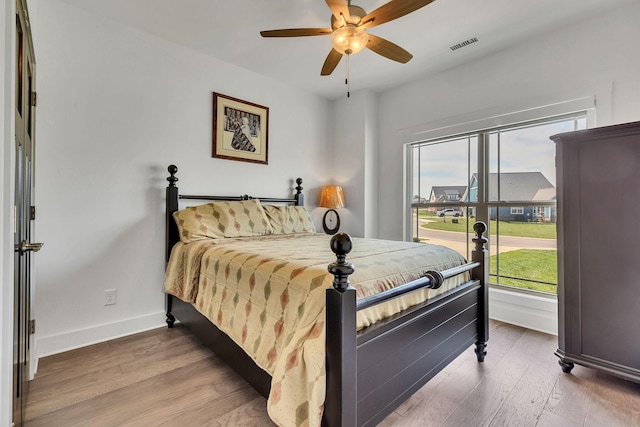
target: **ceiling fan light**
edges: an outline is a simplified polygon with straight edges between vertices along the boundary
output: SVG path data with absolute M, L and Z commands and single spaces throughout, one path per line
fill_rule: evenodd
M 365 48 L 368 42 L 368 37 L 365 29 L 351 24 L 349 24 L 333 31 L 331 37 L 333 48 L 340 53 L 350 55 L 358 53 Z

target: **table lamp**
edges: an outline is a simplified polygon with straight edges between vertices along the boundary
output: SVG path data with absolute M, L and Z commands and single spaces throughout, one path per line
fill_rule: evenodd
M 339 186 L 323 186 L 321 192 L 320 207 L 329 208 L 324 214 L 322 223 L 324 232 L 331 235 L 338 233 L 337 232 L 340 226 L 340 217 L 335 209 L 344 207 L 345 205 L 343 189 Z

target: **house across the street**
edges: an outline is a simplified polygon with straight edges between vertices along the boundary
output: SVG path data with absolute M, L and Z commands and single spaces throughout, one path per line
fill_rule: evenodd
M 498 208 L 494 207 L 490 208 L 490 219 L 494 220 L 498 217 L 503 221 L 552 222 L 556 222 L 556 206 L 518 206 L 517 202 L 525 202 L 542 201 L 547 202 L 556 200 L 556 189 L 541 172 L 512 172 L 510 173 L 491 173 L 489 179 L 489 201 L 514 201 L 511 206 Z M 464 200 L 470 202 L 478 202 L 477 192 L 478 186 L 477 175 L 473 173 L 468 194 L 464 194 Z

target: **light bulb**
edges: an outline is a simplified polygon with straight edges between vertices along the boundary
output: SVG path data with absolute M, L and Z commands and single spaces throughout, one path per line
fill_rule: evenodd
M 331 37 L 333 48 L 340 53 L 349 55 L 356 54 L 366 47 L 368 40 L 368 36 L 364 28 L 358 27 L 353 24 L 347 24 L 347 25 L 337 29 L 332 33 Z

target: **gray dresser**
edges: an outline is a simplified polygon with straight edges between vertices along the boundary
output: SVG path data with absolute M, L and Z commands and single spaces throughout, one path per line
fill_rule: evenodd
M 558 218 L 558 264 L 559 342 L 556 354 L 564 372 L 570 372 L 575 363 L 602 370 L 640 383 L 640 122 L 625 124 L 560 134 L 550 137 L 556 144 Z

